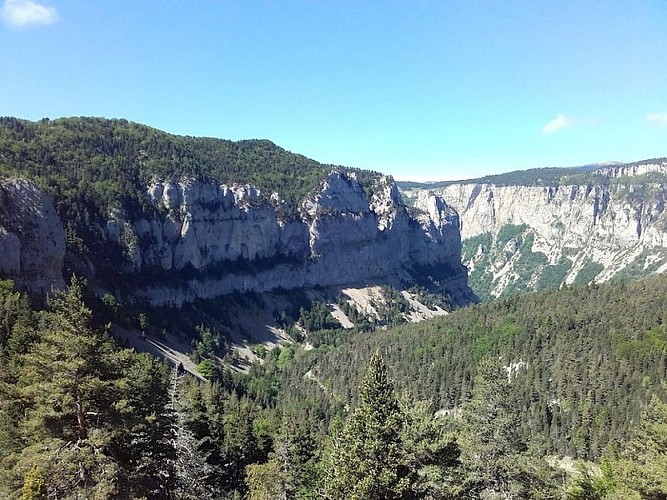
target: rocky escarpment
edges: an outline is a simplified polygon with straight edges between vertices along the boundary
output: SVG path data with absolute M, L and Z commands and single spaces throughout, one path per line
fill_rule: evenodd
M 665 212 L 667 163 L 645 163 L 606 167 L 592 174 L 594 181 L 583 185 L 561 185 L 550 187 L 520 186 L 498 186 L 491 184 L 453 184 L 437 191 L 460 215 L 464 263 L 470 268 L 472 288 L 485 298 L 497 297 L 512 291 L 546 288 L 564 283 L 602 281 L 615 277 L 633 277 L 667 271 L 667 216 Z
M 434 195 L 424 195 L 420 208 L 407 210 L 393 181 L 369 171 L 346 173 L 344 168 L 326 166 L 263 140 L 237 141 L 177 136 L 132 122 L 99 118 L 68 118 L 35 122 L 8 117 L 0 118 L 1 175 L 32 180 L 48 189 L 63 220 L 55 222 L 52 207 L 40 191 L 10 198 L 4 209 L 2 241 L 4 257 L 0 275 L 12 276 L 39 291 L 58 281 L 63 259 L 62 226 L 67 227 L 66 271 L 87 277 L 96 293 L 109 293 L 121 301 L 145 301 L 154 305 L 173 305 L 222 296 L 229 293 L 365 283 L 398 285 L 414 282 L 421 293 L 430 280 L 434 290 L 449 294 L 454 303 L 464 303 L 472 297 L 460 259 L 460 240 L 455 213 Z M 19 212 L 35 217 L 34 227 L 13 220 Z M 51 245 L 55 251 L 48 255 L 44 246 Z
M 282 216 L 283 203 L 276 194 L 267 198 L 251 186 L 227 185 L 195 179 L 153 182 L 146 188 L 158 214 L 154 219 L 140 218 L 132 220 L 116 209 L 100 232 L 121 248 L 127 276 L 152 276 L 133 291 L 133 295 L 155 306 L 178 305 L 198 299 L 208 299 L 234 292 L 263 291 L 370 282 L 413 282 L 420 266 L 433 266 L 447 269 L 447 279 L 439 281 L 442 291 L 449 294 L 456 305 L 475 299 L 467 285 L 465 268 L 460 263 L 459 217 L 439 196 L 424 193 L 410 214 L 404 205 L 395 184 L 386 178 L 377 178 L 370 195 L 365 192 L 353 174 L 333 171 L 315 192 L 302 201 L 297 216 Z
M 12 278 L 20 288 L 41 294 L 48 292 L 54 287 L 59 288 L 64 286 L 62 269 L 65 252 L 65 233 L 61 222 L 56 213 L 52 200 L 32 182 L 21 179 L 6 179 L 0 181 L 0 275 Z

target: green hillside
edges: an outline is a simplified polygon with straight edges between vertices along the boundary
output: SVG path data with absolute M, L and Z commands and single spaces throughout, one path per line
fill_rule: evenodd
M 245 140 L 239 141 L 174 135 L 146 126 L 120 119 L 88 118 L 66 118 L 34 122 L 8 117 L 0 118 L 0 175 L 22 175 L 35 180 L 55 197 L 61 209 L 70 210 L 85 209 L 93 218 L 111 206 L 118 205 L 130 210 L 147 209 L 147 198 L 144 187 L 151 179 L 174 180 L 189 176 L 215 180 L 221 183 L 237 183 L 254 185 L 267 195 L 275 191 L 294 205 L 311 191 L 332 167 L 285 150 L 267 140 Z M 360 171 L 362 179 L 373 173 Z
M 650 467 L 664 459 L 667 443 L 667 392 L 667 276 L 626 283 L 622 281 L 525 295 L 457 310 L 446 317 L 384 330 L 327 331 L 313 350 L 294 343 L 263 353 L 263 363 L 254 363 L 247 374 L 229 372 L 210 364 L 205 372 L 210 382 L 203 383 L 172 370 L 172 383 L 167 383 L 167 369 L 117 346 L 96 327 L 108 319 L 108 309 L 90 295 L 93 317 L 82 307 L 80 283 L 51 301 L 49 311 L 32 312 L 24 299 L 3 282 L 0 299 L 0 494 L 10 497 L 26 487 L 61 496 L 98 495 L 102 498 L 170 498 L 265 497 L 286 494 L 291 498 L 311 498 L 320 490 L 336 497 L 359 494 L 359 498 L 478 498 L 474 491 L 516 492 L 516 498 L 559 498 L 593 486 L 604 493 L 594 498 L 628 498 L 632 491 L 663 491 L 664 469 Z M 566 472 L 548 465 L 547 456 L 603 461 L 605 475 L 596 480 L 586 474 L 568 478 Z M 201 341 L 192 344 L 200 359 L 215 350 L 216 336 L 201 327 Z M 385 470 L 368 484 L 353 478 L 368 467 Z M 360 453 L 364 445 L 393 450 L 370 456 Z M 483 452 L 494 472 L 474 457 Z M 78 369 L 75 383 L 61 374 Z M 77 474 L 84 474 L 85 482 L 71 480 Z M 495 473 L 503 477 L 503 485 L 495 484 Z M 336 328 L 324 321 L 320 328 Z
M 331 350 L 324 348 L 312 372 L 343 401 L 354 401 L 357 382 L 370 354 L 379 349 L 386 359 L 399 391 L 404 390 L 418 399 L 429 399 L 440 409 L 454 409 L 467 400 L 472 390 L 476 364 L 483 358 L 501 359 L 504 365 L 520 364 L 512 382 L 513 390 L 522 409 L 521 429 L 525 438 L 542 447 L 542 453 L 598 458 L 610 443 L 623 443 L 641 408 L 655 391 L 664 396 L 659 383 L 667 377 L 667 334 L 663 326 L 667 321 L 667 277 L 661 276 L 634 282 L 615 282 L 589 287 L 576 286 L 561 290 L 525 295 L 458 310 L 446 317 L 353 337 L 350 342 Z
M 548 167 L 519 170 L 475 178 L 450 181 L 427 182 L 401 181 L 396 183 L 402 190 L 429 189 L 437 189 L 456 184 L 493 184 L 497 186 L 536 186 L 553 187 L 561 185 L 578 184 L 604 184 L 609 181 L 607 177 L 594 175 L 593 172 L 602 168 L 611 168 L 665 162 L 667 158 L 655 158 L 630 163 L 594 164 L 571 167 Z M 664 182 L 664 176 L 654 176 Z

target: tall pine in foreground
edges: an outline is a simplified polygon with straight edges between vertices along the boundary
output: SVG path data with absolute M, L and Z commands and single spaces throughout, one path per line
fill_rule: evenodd
M 173 453 L 171 442 L 171 417 L 166 409 L 168 376 L 164 365 L 149 357 L 117 348 L 109 336 L 94 329 L 91 324 L 92 313 L 83 303 L 83 281 L 73 278 L 69 289 L 55 293 L 49 300 L 49 309 L 40 314 L 35 329 L 30 336 L 12 329 L 24 339 L 33 339 L 23 352 L 14 356 L 16 375 L 10 383 L 0 385 L 1 408 L 11 411 L 20 441 L 5 451 L 0 469 L 0 498 L 38 498 L 43 495 L 50 498 L 167 498 L 171 492 Z
M 329 463 L 328 479 L 325 490 L 328 498 L 373 499 L 390 499 L 411 498 L 410 491 L 412 481 L 412 473 L 406 465 L 405 453 L 402 441 L 401 432 L 404 422 L 404 416 L 394 393 L 393 385 L 388 379 L 386 366 L 382 357 L 377 353 L 371 358 L 368 370 L 362 383 L 358 406 L 348 421 L 340 436 L 335 440 Z

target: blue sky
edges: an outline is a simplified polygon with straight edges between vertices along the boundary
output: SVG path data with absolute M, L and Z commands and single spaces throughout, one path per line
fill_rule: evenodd
M 267 138 L 285 148 L 323 162 L 372 169 L 415 180 L 462 178 L 533 167 L 565 166 L 612 160 L 630 161 L 667 155 L 667 0 L 557 0 L 364 1 L 328 0 L 206 1 L 0 0 L 0 114 L 30 119 L 82 116 L 122 117 L 178 134 L 229 138 Z

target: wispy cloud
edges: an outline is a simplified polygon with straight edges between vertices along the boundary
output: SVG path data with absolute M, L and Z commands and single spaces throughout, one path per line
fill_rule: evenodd
M 667 126 L 667 112 L 663 113 L 649 113 L 645 116 L 647 122 L 651 125 L 656 126 Z
M 573 118 L 565 116 L 566 115 L 559 114 L 552 120 L 545 125 L 542 129 L 542 134 L 551 134 L 564 129 L 570 128 L 576 124 L 576 120 Z
M 53 7 L 49 7 L 40 3 L 29 0 L 5 0 L 0 8 L 0 19 L 5 23 L 9 25 L 19 27 L 33 25 L 41 25 L 52 24 L 58 20 L 57 10 Z

